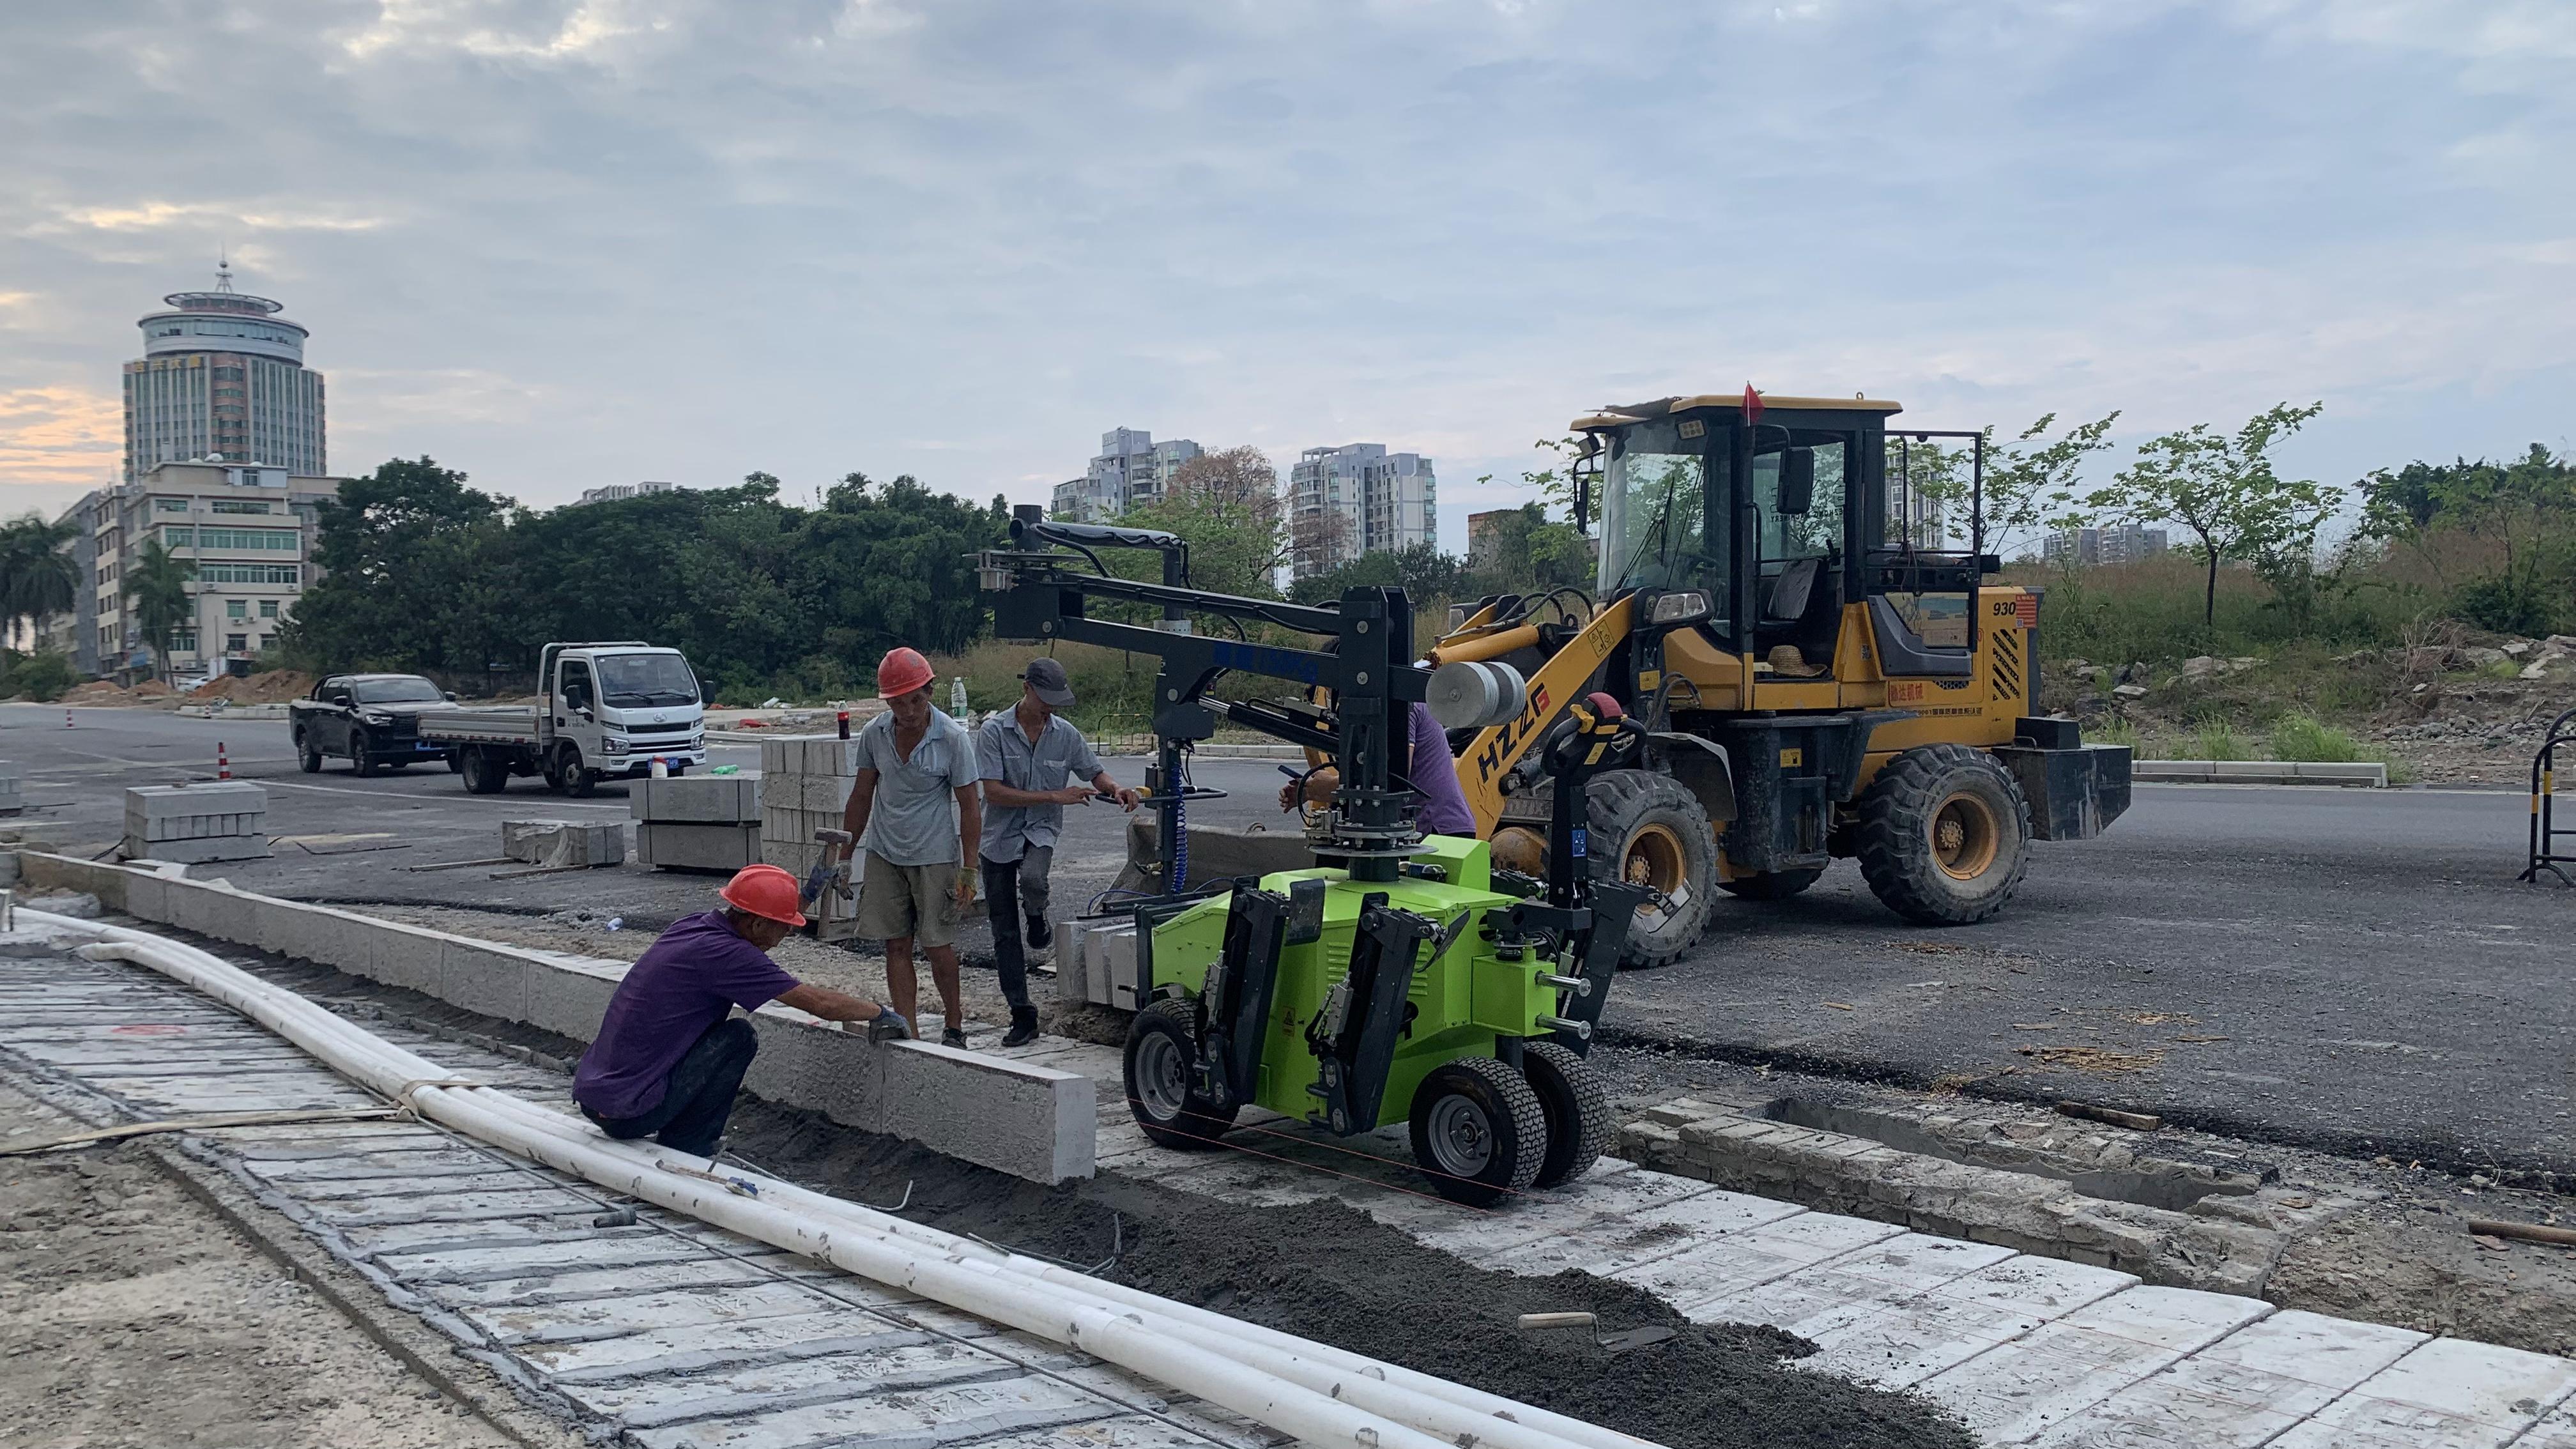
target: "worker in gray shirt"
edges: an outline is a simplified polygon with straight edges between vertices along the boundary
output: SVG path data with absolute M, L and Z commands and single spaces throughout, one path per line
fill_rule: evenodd
M 1077 728 L 1057 712 L 1076 702 L 1065 669 L 1052 657 L 1032 659 L 1020 676 L 1025 689 L 1013 709 L 992 715 L 978 728 L 976 742 L 984 797 L 980 861 L 1001 989 L 1012 1010 L 1012 1025 L 1002 1044 L 1015 1047 L 1037 1036 L 1038 1018 L 1026 988 L 1026 957 L 1015 902 L 1025 910 L 1026 948 L 1043 949 L 1048 945 L 1048 877 L 1066 806 L 1106 794 L 1132 813 L 1140 797 L 1136 790 L 1116 785 Z M 1067 784 L 1069 776 L 1089 783 Z

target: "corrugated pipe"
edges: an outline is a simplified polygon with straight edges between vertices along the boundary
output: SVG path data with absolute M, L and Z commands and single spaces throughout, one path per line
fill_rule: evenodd
M 105 938 L 82 955 L 138 962 L 191 986 L 271 1029 L 352 1080 L 461 1132 L 598 1184 L 1089 1353 L 1307 1441 L 1372 1449 L 1421 1449 L 1468 1444 L 1504 1449 L 1652 1449 L 1646 1440 L 1017 1255 L 764 1177 L 758 1200 L 658 1167 L 657 1159 L 699 1160 L 667 1150 L 614 1143 L 586 1123 L 484 1086 L 455 1086 L 456 1073 L 382 1040 L 290 991 L 270 985 L 198 949 L 142 932 L 23 909 L 16 914 L 30 924 Z

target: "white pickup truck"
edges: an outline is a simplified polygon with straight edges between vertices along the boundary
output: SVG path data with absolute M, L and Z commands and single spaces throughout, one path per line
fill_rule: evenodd
M 601 779 L 646 774 L 657 757 L 676 775 L 705 762 L 703 703 L 695 674 L 679 651 L 637 641 L 549 643 L 541 650 L 539 678 L 545 702 L 542 707 L 506 706 L 425 711 L 418 719 L 419 738 L 449 750 L 469 793 L 498 794 L 513 777 L 541 775 L 559 793 L 588 796 Z

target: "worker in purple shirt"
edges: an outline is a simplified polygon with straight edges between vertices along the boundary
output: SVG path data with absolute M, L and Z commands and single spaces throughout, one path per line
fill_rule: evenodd
M 1447 736 L 1425 703 L 1413 702 L 1407 712 L 1409 727 L 1404 749 L 1391 753 L 1390 770 L 1411 786 L 1421 802 L 1416 815 L 1416 826 L 1422 833 L 1473 837 L 1476 833 L 1474 817 L 1467 804 L 1448 745 Z M 1328 804 L 1339 783 L 1338 771 L 1327 765 L 1303 776 L 1305 804 L 1317 806 Z M 1298 785 L 1283 786 L 1279 797 L 1282 810 L 1297 809 Z
M 578 1064 L 572 1096 L 589 1119 L 619 1141 L 651 1136 L 667 1148 L 712 1160 L 721 1150 L 724 1127 L 758 1043 L 749 1021 L 729 1015 L 736 1005 L 748 1013 L 773 1000 L 830 1021 L 868 1024 L 871 1041 L 906 1036 L 909 1024 L 887 1006 L 797 981 L 766 954 L 803 923 L 797 879 L 777 865 L 753 865 L 740 870 L 718 894 L 723 908 L 684 917 L 666 929 L 624 975 L 606 1011 L 599 1033 Z

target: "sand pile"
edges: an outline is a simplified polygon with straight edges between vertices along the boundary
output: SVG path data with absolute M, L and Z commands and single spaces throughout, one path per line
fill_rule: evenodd
M 94 680 L 77 686 L 63 694 L 61 702 L 67 705 L 94 707 L 131 705 L 137 702 L 137 697 L 130 691 L 110 681 Z
M 221 699 L 236 704 L 282 703 L 308 694 L 315 683 L 314 677 L 304 672 L 291 670 L 270 670 L 243 677 L 219 676 L 188 692 L 188 698 L 202 703 Z

